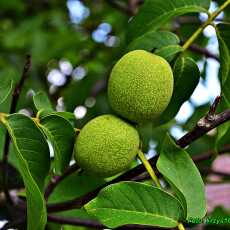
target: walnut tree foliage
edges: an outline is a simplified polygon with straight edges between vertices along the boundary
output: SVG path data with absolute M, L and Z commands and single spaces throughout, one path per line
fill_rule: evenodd
M 66 1 L 52 0 L 0 0 L 0 7 L 0 184 L 0 209 L 0 221 L 5 219 L 9 221 L 4 229 L 12 228 L 33 230 L 88 229 L 118 228 L 125 229 L 144 229 L 161 227 L 166 228 L 192 229 L 191 220 L 203 220 L 210 216 L 226 217 L 230 215 L 224 210 L 216 210 L 212 213 L 207 213 L 205 194 L 205 186 L 208 180 L 208 173 L 216 156 L 220 153 L 229 151 L 230 133 L 230 57 L 230 0 L 213 1 L 207 0 L 107 0 L 85 0 L 80 2 L 89 10 L 89 15 L 80 22 L 76 23 L 71 18 Z M 145 50 L 156 54 L 167 60 L 173 70 L 174 84 L 173 94 L 170 102 L 157 121 L 137 126 L 141 141 L 140 150 L 146 153 L 153 148 L 151 143 L 156 143 L 154 149 L 158 154 L 147 161 L 142 154 L 138 155 L 143 165 L 136 158 L 128 170 L 111 178 L 102 178 L 89 174 L 73 162 L 74 143 L 80 129 L 91 119 L 103 114 L 115 114 L 109 104 L 107 94 L 107 81 L 113 65 L 126 53 L 138 49 Z M 191 101 L 191 97 L 199 82 L 208 78 L 207 63 L 208 59 L 214 59 L 220 65 L 218 75 L 221 88 L 221 100 L 212 105 L 213 101 L 198 106 Z M 53 70 L 60 70 L 60 63 L 63 59 L 70 62 L 74 69 L 83 67 L 87 74 L 81 79 L 76 79 L 71 71 L 64 76 L 65 82 L 58 86 L 51 85 L 46 76 Z M 178 122 L 175 117 L 186 100 L 193 105 L 193 113 L 186 122 Z M 210 39 L 202 32 L 209 25 L 215 29 L 218 43 L 219 55 L 213 54 Z M 93 36 L 101 23 L 108 23 L 112 27 L 102 42 L 96 41 Z M 178 140 L 169 135 L 172 127 L 178 127 L 189 135 Z M 85 106 L 87 113 L 82 119 L 75 118 L 77 106 Z M 164 187 L 156 186 L 149 178 L 155 176 L 154 170 Z M 213 13 L 209 11 L 211 2 L 218 7 Z M 208 157 L 201 158 L 208 151 L 214 153 Z M 230 181 L 224 175 L 221 182 Z M 212 225 L 206 224 L 203 228 L 210 229 Z M 218 225 L 218 229 L 225 229 L 225 225 Z M 25 55 L 29 55 L 25 64 Z M 202 68 L 197 67 L 202 62 Z

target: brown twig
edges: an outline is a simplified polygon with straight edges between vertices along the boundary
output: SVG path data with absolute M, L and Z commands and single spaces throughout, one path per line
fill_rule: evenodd
M 208 113 L 206 117 L 209 118 L 210 116 L 212 121 L 212 117 L 215 115 L 216 111 L 221 99 L 221 96 L 217 96 L 214 101 L 212 105 L 211 105 Z
M 15 87 L 13 94 L 13 96 L 10 108 L 10 114 L 15 113 L 19 97 L 24 83 L 30 69 L 31 65 L 31 56 L 27 54 L 25 64 L 22 73 L 21 78 L 17 85 Z M 3 181 L 4 189 L 3 187 L 4 193 L 9 204 L 13 204 L 12 199 L 11 201 L 10 195 L 8 189 L 8 183 L 7 166 L 8 156 L 9 154 L 10 138 L 8 131 L 6 134 L 4 147 L 3 154 L 3 159 L 2 161 L 4 169 L 3 172 Z

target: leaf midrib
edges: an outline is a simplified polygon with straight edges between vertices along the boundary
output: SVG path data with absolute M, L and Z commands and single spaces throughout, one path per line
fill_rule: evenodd
M 169 220 L 175 223 L 179 223 L 176 220 L 169 217 L 164 216 L 157 214 L 153 214 L 148 212 L 144 212 L 128 210 L 121 209 L 107 208 L 96 208 L 89 210 L 93 212 L 94 211 L 107 209 L 111 210 L 116 211 L 126 212 L 134 214 L 135 212 L 135 214 L 139 214 L 144 215 L 142 214 L 148 215 L 153 217 L 157 216 L 155 217 L 160 217 L 164 219 Z

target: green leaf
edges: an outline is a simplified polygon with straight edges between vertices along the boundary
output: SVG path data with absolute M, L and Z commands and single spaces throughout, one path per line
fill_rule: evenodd
M 228 107 L 226 108 L 229 108 L 230 106 L 230 76 L 229 76 L 226 81 L 225 83 L 221 88 L 221 93 L 223 98 L 225 102 Z
M 28 230 L 40 230 L 45 228 L 46 220 L 47 219 L 46 208 L 45 202 L 42 194 L 43 190 L 44 184 L 45 179 L 49 171 L 50 165 L 49 150 L 48 145 L 43 135 L 35 124 L 30 118 L 25 116 L 21 114 L 12 114 L 5 118 L 4 123 L 13 141 L 16 151 L 15 151 L 19 164 L 19 169 L 23 179 L 26 188 L 27 204 L 27 220 Z M 36 225 L 33 223 L 36 219 Z
M 75 132 L 73 126 L 71 125 L 69 121 L 60 116 L 56 115 L 50 115 L 40 120 L 40 126 L 50 141 L 54 149 L 54 161 L 55 173 L 58 174 L 62 174 L 67 166 L 68 166 L 72 156 L 74 143 L 75 141 Z
M 230 122 L 226 122 L 223 124 L 219 127 L 218 126 L 216 139 L 215 146 L 215 151 L 218 153 L 221 148 L 223 148 L 224 145 L 229 144 L 230 130 Z
M 166 227 L 176 227 L 179 221 L 183 219 L 183 210 L 178 200 L 168 193 L 162 190 L 152 186 L 140 183 L 134 182 L 122 182 L 108 186 L 101 191 L 96 198 L 84 206 L 88 213 L 94 216 L 100 220 L 103 224 L 110 228 L 115 228 L 123 225 L 130 224 L 138 224 L 155 226 Z
M 218 151 L 223 145 L 224 140 L 227 135 L 228 137 L 228 133 L 230 130 L 230 126 L 229 122 L 226 122 L 221 125 L 222 126 L 217 127 L 217 133 L 215 143 L 215 149 L 217 153 Z M 230 108 L 230 105 L 225 98 L 222 98 L 220 103 L 218 107 L 220 111 L 224 111 L 226 109 Z
M 52 193 L 49 198 L 49 203 L 65 202 L 66 201 L 78 198 L 100 187 L 106 183 L 106 181 L 102 178 L 94 177 L 90 175 L 87 175 L 86 172 L 80 172 L 79 170 L 74 173 L 70 175 L 60 182 Z M 91 219 L 91 216 L 82 208 L 80 209 L 75 209 L 58 213 L 58 215 L 66 217 L 77 217 L 81 219 Z
M 172 139 L 167 135 L 164 141 L 160 152 L 160 156 L 157 162 L 157 168 L 169 183 L 175 191 L 176 194 L 183 205 L 184 209 L 187 213 L 187 219 L 192 218 L 203 218 L 206 213 L 206 209 L 205 194 L 204 185 L 200 174 L 194 163 L 187 152 L 178 147 Z
M 220 54 L 221 66 L 220 70 L 221 78 L 221 92 L 226 103 L 227 103 L 228 107 L 230 106 L 230 31 L 230 24 L 224 23 L 222 23 L 217 25 L 217 33 L 219 42 L 220 50 Z
M 194 91 L 199 82 L 200 74 L 199 68 L 198 67 L 194 60 L 188 57 L 179 57 L 176 61 L 173 71 L 174 79 L 174 89 L 172 97 L 170 102 L 168 106 L 161 116 L 161 122 L 164 123 L 174 118 L 183 103 L 188 100 Z
M 221 87 L 221 91 L 222 99 L 219 108 L 221 108 L 221 111 L 225 111 L 224 110 L 229 108 L 230 106 L 230 31 L 230 24 L 226 23 L 221 23 L 217 25 L 216 30 L 219 44 L 220 60 L 220 73 Z M 224 123 L 224 124 L 217 128 L 218 132 L 216 140 L 216 149 L 218 152 L 218 148 L 221 146 L 222 140 L 227 134 L 230 127 L 228 123 Z
M 225 42 L 218 31 L 217 29 L 217 35 L 219 44 L 220 60 L 220 73 L 221 85 L 223 85 L 226 81 L 229 74 L 230 68 L 230 56 L 228 48 Z M 230 30 L 230 27 L 229 28 Z
M 183 51 L 183 48 L 179 45 L 168 45 L 166 46 L 165 46 L 161 48 L 156 50 L 155 53 L 155 54 L 160 56 L 167 60 L 169 62 L 170 62 L 174 59 L 175 55 Z
M 0 104 L 4 102 L 7 98 L 11 92 L 13 87 L 13 81 L 9 79 L 6 80 L 5 79 L 2 83 L 1 81 L 0 90 Z
M 74 114 L 70 112 L 52 112 L 44 110 L 41 110 L 39 115 L 40 119 L 42 119 L 48 116 L 52 115 L 56 115 L 61 117 L 67 120 L 72 121 L 76 120 L 76 118 Z
M 156 48 L 161 48 L 168 45 L 175 45 L 179 43 L 179 38 L 174 33 L 166 31 L 161 31 L 157 32 L 155 31 L 151 31 L 149 32 L 148 32 L 139 37 L 132 42 L 130 44 L 127 49 L 127 51 L 142 49 L 143 50 L 151 51 Z
M 39 111 L 46 110 L 47 112 L 50 111 L 48 112 L 54 111 L 51 103 L 47 95 L 43 92 L 39 92 L 33 96 L 33 98 L 34 104 L 37 110 Z
M 217 27 L 218 38 L 221 37 L 219 38 L 223 38 L 222 39 L 226 45 L 229 51 L 230 49 L 230 34 L 229 30 L 230 26 L 230 23 L 219 23 L 218 25 L 217 23 L 216 29 Z
M 50 203 L 60 202 L 70 200 L 85 195 L 85 194 L 94 190 L 107 182 L 102 178 L 94 177 L 90 175 L 87 175 L 85 172 L 81 173 L 77 170 L 76 172 L 67 177 L 62 181 L 58 184 L 53 193 L 50 195 L 49 200 Z
M 148 31 L 155 31 L 163 25 L 169 21 L 176 16 L 182 15 L 187 13 L 198 12 L 207 12 L 210 4 L 210 0 L 146 0 L 143 5 L 139 10 L 138 14 L 132 19 L 129 25 L 128 32 L 128 40 L 131 41 L 140 36 Z

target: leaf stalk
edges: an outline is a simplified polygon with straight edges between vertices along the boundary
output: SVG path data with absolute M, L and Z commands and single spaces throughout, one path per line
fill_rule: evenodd
M 138 152 L 138 156 L 142 162 L 150 176 L 158 188 L 161 188 L 161 186 L 160 182 L 155 173 L 152 167 L 149 162 L 146 158 L 143 152 L 139 150 Z
M 184 51 L 189 48 L 189 47 L 197 38 L 208 25 L 212 25 L 212 23 L 221 12 L 230 4 L 230 0 L 228 0 L 222 4 L 218 9 L 211 14 L 210 13 L 209 17 L 206 22 L 201 25 L 193 34 L 184 44 L 182 47 L 184 50 Z

